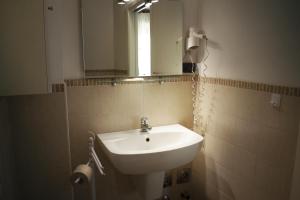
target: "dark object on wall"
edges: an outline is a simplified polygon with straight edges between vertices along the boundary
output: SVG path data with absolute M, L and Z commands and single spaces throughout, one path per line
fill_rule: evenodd
M 181 199 L 188 200 L 192 199 L 191 198 L 190 195 L 187 191 L 183 191 L 185 192 L 182 192 L 180 196 L 181 196 Z
M 189 168 L 184 168 L 177 171 L 177 178 L 176 183 L 179 184 L 188 183 L 190 181 L 191 177 L 191 169 Z
M 172 186 L 172 175 L 167 173 L 165 176 L 163 186 L 163 188 L 170 187 Z
M 183 69 L 183 73 L 190 73 L 195 72 L 196 68 L 196 64 L 194 63 L 183 63 L 183 67 L 182 65 Z

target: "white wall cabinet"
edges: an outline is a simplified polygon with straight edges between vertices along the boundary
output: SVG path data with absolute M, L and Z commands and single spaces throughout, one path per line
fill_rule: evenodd
M 46 63 L 44 22 L 43 1 L 41 0 L 28 0 L 24 1 L 20 0 L 1 0 L 0 7 L 0 25 L 1 29 L 0 34 L 0 96 L 22 94 L 47 93 L 47 70 Z
M 48 93 L 52 83 L 59 83 L 68 78 L 80 78 L 82 75 L 81 64 L 80 41 L 80 19 L 79 0 L 19 0 L 1 0 L 0 5 L 0 96 L 34 94 Z

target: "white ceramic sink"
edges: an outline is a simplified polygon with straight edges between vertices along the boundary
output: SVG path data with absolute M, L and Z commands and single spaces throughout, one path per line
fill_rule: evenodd
M 147 174 L 175 168 L 188 163 L 193 160 L 202 141 L 203 137 L 196 133 L 178 124 L 165 126 L 154 127 L 147 133 L 141 133 L 140 129 L 118 132 L 99 134 L 97 136 L 106 154 L 115 167 L 122 173 L 131 175 L 142 174 Z

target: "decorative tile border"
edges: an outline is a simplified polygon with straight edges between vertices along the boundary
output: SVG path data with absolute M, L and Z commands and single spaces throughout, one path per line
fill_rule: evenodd
M 55 93 L 64 92 L 64 84 L 62 83 L 60 84 L 52 84 L 52 92 Z
M 154 76 L 150 77 L 128 78 L 121 77 L 107 78 L 98 78 L 82 79 L 66 80 L 65 82 L 67 87 L 78 87 L 88 86 L 111 85 L 135 84 L 144 83 L 151 83 L 158 82 L 156 83 L 171 82 L 179 82 L 192 81 L 192 75 L 173 75 L 171 76 Z M 289 87 L 285 86 L 275 85 L 260 83 L 245 81 L 226 79 L 209 77 L 204 80 L 205 83 L 226 86 L 238 88 L 248 89 L 265 92 L 274 93 L 290 96 L 300 97 L 300 88 L 296 87 Z M 64 84 L 52 84 L 52 92 L 64 92 Z M 197 80 L 197 78 L 194 79 Z
M 300 88 L 295 87 L 291 87 L 276 85 L 266 84 L 262 83 L 258 83 L 246 81 L 234 80 L 229 79 L 215 78 L 209 77 L 207 78 L 206 78 L 205 82 L 209 84 L 213 84 L 227 86 L 238 88 L 248 89 L 265 92 L 274 93 L 290 96 L 300 97 Z

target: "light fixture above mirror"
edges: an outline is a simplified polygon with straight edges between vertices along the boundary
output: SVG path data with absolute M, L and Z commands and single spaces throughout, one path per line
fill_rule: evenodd
M 139 2 L 134 11 L 134 12 L 141 13 L 139 12 L 144 12 L 146 10 L 147 12 L 147 10 L 149 11 L 152 4 L 155 3 L 159 2 L 159 0 L 143 0 L 145 1 L 141 1 L 140 4 Z
M 118 2 L 116 2 L 120 5 L 122 5 L 126 4 L 126 2 L 122 0 L 118 0 Z M 129 0 L 127 0 L 127 1 L 128 1 Z
M 116 2 L 120 5 L 124 5 L 129 2 L 133 0 L 119 0 Z

